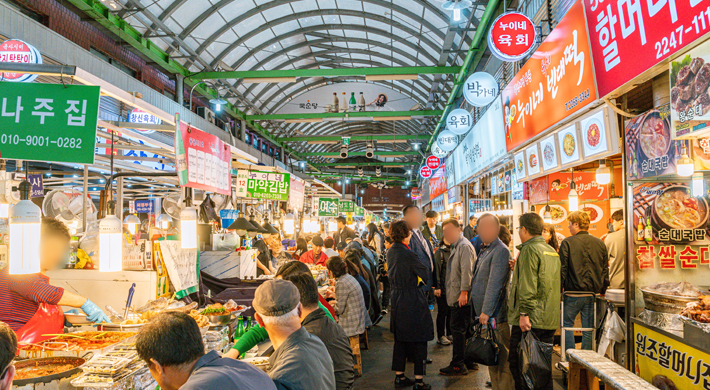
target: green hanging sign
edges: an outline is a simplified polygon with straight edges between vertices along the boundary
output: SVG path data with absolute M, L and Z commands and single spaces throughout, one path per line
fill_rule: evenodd
M 338 198 L 318 198 L 318 217 L 337 217 L 339 214 L 339 204 L 340 202 Z
M 357 206 L 355 206 L 354 215 L 357 216 L 361 217 L 365 215 L 365 209 L 361 207 Z
M 355 203 L 352 201 L 340 201 L 339 204 L 339 212 L 344 213 L 353 213 L 355 210 Z

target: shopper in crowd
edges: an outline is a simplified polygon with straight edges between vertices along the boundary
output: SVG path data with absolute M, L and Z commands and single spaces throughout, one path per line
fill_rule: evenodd
M 425 223 L 422 228 L 421 232 L 425 238 L 431 243 L 432 247 L 436 248 L 443 237 L 443 233 L 442 226 L 437 224 L 439 216 L 438 212 L 431 210 L 426 213 Z
M 396 373 L 395 387 L 400 388 L 414 385 L 413 390 L 431 389 L 430 385 L 424 383 L 425 367 L 427 360 L 427 342 L 434 338 L 433 324 L 425 291 L 422 287 L 426 285 L 431 274 L 431 269 L 422 263 L 416 253 L 409 249 L 414 238 L 409 223 L 402 221 L 398 221 L 391 224 L 389 235 L 394 243 L 387 253 L 388 274 L 392 290 L 390 329 L 394 336 L 394 343 L 392 369 Z M 414 381 L 408 378 L 404 374 L 407 359 L 414 361 Z M 414 206 L 410 206 L 416 209 L 405 209 L 405 217 L 419 210 Z M 416 226 L 422 225 L 420 220 Z
M 506 226 L 500 225 L 498 238 L 505 244 L 506 248 L 510 248 L 510 245 L 512 241 L 512 236 L 510 232 Z M 511 259 L 512 257 L 512 253 L 510 253 Z
M 510 274 L 509 263 L 510 251 L 507 245 L 499 237 L 502 229 L 498 217 L 492 214 L 483 214 L 478 221 L 477 229 L 483 243 L 483 249 L 475 264 L 471 291 L 474 314 L 480 324 L 485 326 L 489 324 L 494 327 L 499 347 L 499 356 L 498 365 L 488 367 L 491 385 L 494 390 L 508 390 L 514 388 L 514 381 L 508 363 L 508 348 L 510 341 L 510 329 L 507 322 L 507 287 Z
M 147 364 L 151 374 L 161 388 L 165 390 L 222 389 L 233 388 L 257 390 L 277 389 L 274 382 L 262 371 L 251 364 L 234 359 L 222 358 L 217 351 L 211 351 L 205 354 L 203 342 L 199 327 L 193 318 L 183 312 L 167 311 L 160 314 L 142 327 L 136 339 L 136 349 L 138 354 Z
M 318 265 L 324 265 L 328 259 L 328 257 L 323 251 L 324 242 L 321 236 L 315 235 L 311 241 L 312 249 L 304 253 L 300 256 L 299 261 L 309 264 Z
M 297 288 L 300 295 L 300 301 L 302 306 L 301 317 L 301 324 L 309 333 L 318 337 L 324 343 L 333 362 L 336 390 L 348 390 L 353 388 L 355 376 L 352 351 L 348 337 L 340 326 L 328 318 L 325 311 L 319 307 L 319 296 L 316 283 L 311 275 L 303 273 L 287 275 L 284 279 L 293 283 Z
M 382 237 L 379 232 L 379 231 L 374 223 L 369 223 L 367 226 L 368 231 L 368 235 L 366 240 L 368 246 L 375 251 L 378 259 L 382 254 Z
M 339 319 L 339 323 L 342 327 L 348 337 L 357 336 L 365 332 L 365 321 L 366 311 L 364 303 L 363 291 L 356 279 L 347 272 L 347 264 L 339 257 L 331 257 L 327 262 L 327 267 L 332 277 L 336 279 L 335 291 L 326 293 L 326 298 L 336 298 L 331 302 Z
M 356 239 L 356 234 L 351 228 L 346 225 L 346 218 L 342 216 L 336 217 L 337 230 L 333 237 L 336 245 L 341 242 L 345 242 L 347 244 L 351 240 Z
M 325 248 L 323 251 L 326 255 L 329 258 L 334 256 L 338 256 L 338 252 L 334 249 L 335 245 L 333 238 L 329 237 L 328 237 L 324 240 L 324 244 Z
M 308 246 L 307 242 L 304 238 L 300 237 L 296 240 L 296 249 L 293 255 L 294 260 L 300 260 L 300 256 L 301 256 L 306 252 L 308 251 Z
M 370 289 L 370 293 L 369 294 L 372 299 L 368 308 L 368 319 L 366 319 L 366 326 L 368 327 L 374 323 L 378 323 L 381 318 L 381 307 L 379 302 L 379 298 L 376 277 L 377 265 L 374 258 L 369 257 L 375 255 L 370 252 L 368 248 L 362 247 L 360 239 L 355 239 L 348 245 L 345 251 L 345 256 L 341 257 L 344 260 L 348 252 L 356 252 L 365 271 L 362 276 L 367 283 Z
M 257 263 L 256 261 L 257 269 L 257 277 L 264 275 L 273 275 L 275 272 L 274 268 L 272 264 L 272 257 L 271 252 L 264 240 L 258 240 L 254 246 L 257 250 Z
M 342 258 L 345 256 L 345 252 L 347 247 L 348 247 L 347 243 L 343 242 L 341 242 L 336 245 L 336 251 L 338 252 L 338 256 Z
M 95 304 L 86 298 L 50 284 L 50 278 L 46 275 L 47 271 L 65 267 L 70 250 L 70 233 L 65 224 L 55 218 L 41 218 L 41 236 L 39 240 L 39 259 L 41 272 L 22 275 L 10 275 L 7 265 L 0 270 L 0 321 L 7 323 L 16 334 L 20 343 L 35 343 L 51 338 L 51 334 L 64 333 L 64 315 L 61 306 L 80 308 L 87 316 L 88 320 L 95 323 L 110 322 L 108 316 Z
M 553 344 L 555 331 L 559 327 L 560 311 L 559 295 L 560 291 L 560 261 L 559 256 L 555 250 L 547 244 L 541 236 L 544 225 L 542 217 L 535 213 L 525 213 L 519 217 L 519 225 L 518 233 L 522 244 L 517 247 L 520 252 L 513 271 L 509 301 L 508 319 L 512 325 L 509 353 L 510 369 L 514 379 L 516 390 L 525 390 L 520 369 L 520 358 L 518 348 L 524 332 L 532 332 L 540 341 Z M 544 389 L 553 390 L 550 366 L 548 384 Z
M 436 279 L 433 274 L 434 270 L 433 256 L 434 252 L 432 245 L 423 235 L 419 228 L 423 223 L 423 215 L 420 209 L 414 205 L 408 205 L 403 208 L 403 219 L 407 224 L 412 234 L 409 244 L 409 248 L 417 255 L 417 259 L 427 268 L 427 276 L 425 284 L 421 287 L 427 296 L 430 307 L 432 311 L 434 302 L 433 289 L 437 287 L 436 283 Z
M 293 260 L 293 259 L 284 249 L 281 243 L 280 237 L 277 235 L 272 235 L 271 239 L 267 242 L 270 250 L 271 248 L 273 269 L 276 271 L 283 265 Z
M 355 250 L 346 251 L 345 257 L 341 259 L 346 263 L 348 275 L 349 274 L 355 278 L 362 290 L 364 303 L 367 310 L 370 308 L 370 286 L 366 279 L 368 278 L 368 274 L 361 261 L 359 256 Z
M 624 218 L 623 210 L 615 210 L 611 217 L 614 231 L 606 236 L 605 243 L 609 257 L 609 288 L 614 289 L 625 289 L 625 271 L 626 245 L 626 240 Z
M 606 245 L 600 239 L 588 233 L 590 222 L 589 214 L 579 211 L 570 213 L 567 219 L 571 236 L 562 241 L 559 252 L 561 263 L 561 281 L 563 289 L 569 294 L 565 297 L 563 322 L 565 327 L 573 327 L 577 315 L 581 314 L 582 328 L 594 328 L 594 297 L 579 295 L 574 296 L 574 292 L 589 292 L 604 295 L 609 285 L 609 258 Z M 592 349 L 592 331 L 585 331 L 582 338 L 582 349 Z M 575 349 L 574 335 L 572 331 L 566 331 L 564 349 Z
M 433 273 L 437 279 L 437 287 L 434 291 L 437 304 L 436 329 L 437 333 L 437 343 L 441 345 L 451 345 L 453 338 L 451 331 L 450 314 L 450 308 L 447 301 L 446 288 L 446 274 L 449 257 L 451 253 L 451 245 L 445 238 L 440 241 L 439 246 L 434 255 L 434 266 L 435 272 Z
M 0 390 L 9 390 L 13 388 L 12 384 L 15 373 L 15 366 L 12 364 L 17 352 L 17 338 L 15 333 L 5 322 L 0 322 Z
M 274 279 L 265 282 L 256 289 L 252 305 L 256 312 L 255 317 L 260 326 L 265 328 L 273 345 L 274 351 L 270 358 L 270 364 L 271 368 L 268 374 L 277 384 L 289 389 L 317 389 L 332 390 L 336 388 L 335 381 L 333 363 L 323 342 L 316 336 L 310 334 L 301 324 L 302 307 L 298 290 L 293 283 L 280 279 Z
M 466 239 L 470 242 L 472 242 L 472 241 L 476 235 L 478 235 L 476 227 L 477 225 L 477 218 L 473 215 L 472 214 L 469 218 L 469 222 L 464 229 L 463 234 Z
M 384 248 L 378 268 L 379 275 L 378 279 L 381 285 L 381 314 L 383 315 L 387 314 L 388 307 L 389 307 L 391 292 L 391 288 L 388 273 L 386 258 L 386 253 L 391 247 L 393 243 L 392 239 L 387 235 L 384 240 L 383 248 Z M 389 228 L 389 224 L 385 224 Z
M 546 243 L 552 247 L 555 251 L 559 252 L 559 243 L 560 241 L 553 225 L 549 223 L 545 223 L 542 233 L 542 236 Z
M 443 375 L 464 375 L 468 373 L 465 363 L 465 351 L 466 341 L 468 337 L 471 318 L 470 294 L 473 271 L 473 265 L 476 261 L 476 253 L 470 242 L 462 236 L 461 226 L 456 219 L 451 218 L 443 222 L 443 239 L 451 243 L 451 251 L 446 269 L 445 288 L 447 295 L 446 299 L 450 309 L 450 325 L 453 338 L 453 350 L 451 364 L 439 371 Z

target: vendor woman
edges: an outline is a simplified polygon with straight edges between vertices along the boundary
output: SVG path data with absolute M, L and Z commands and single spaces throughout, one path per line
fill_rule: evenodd
M 64 321 L 64 315 L 60 305 L 80 308 L 86 313 L 89 320 L 96 323 L 110 322 L 107 316 L 96 304 L 85 298 L 49 284 L 49 277 L 45 275 L 48 270 L 56 269 L 65 262 L 70 249 L 70 235 L 66 226 L 61 222 L 53 218 L 42 218 L 41 230 L 40 255 L 41 272 L 37 274 L 19 275 L 9 275 L 7 266 L 0 270 L 0 321 L 7 323 L 16 333 L 19 342 L 30 343 L 38 342 L 52 337 L 47 335 L 63 333 Z

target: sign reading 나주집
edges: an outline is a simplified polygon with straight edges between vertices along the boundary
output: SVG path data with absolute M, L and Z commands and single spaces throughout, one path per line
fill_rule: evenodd
M 99 100 L 100 87 L 95 86 L 29 83 L 18 83 L 0 82 L 0 159 L 40 160 L 50 162 L 61 162 L 87 164 L 93 164 Z

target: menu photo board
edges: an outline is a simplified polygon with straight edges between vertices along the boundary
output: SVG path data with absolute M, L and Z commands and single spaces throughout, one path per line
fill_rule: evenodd
M 708 95 L 708 87 L 710 83 L 710 43 L 706 42 L 671 62 L 669 67 L 671 92 L 671 139 L 696 137 L 706 135 L 710 132 L 710 95 Z
M 670 128 L 670 105 L 666 104 L 636 117 L 632 118 L 626 122 L 625 127 L 627 170 L 628 180 L 634 180 L 676 173 L 676 162 L 679 158 L 684 141 L 672 140 Z
M 521 183 L 525 181 L 527 177 L 526 170 L 525 153 L 523 149 L 514 155 L 514 169 L 517 183 Z
M 557 140 L 560 153 L 559 153 L 561 165 L 562 168 L 566 168 L 579 165 L 583 157 L 579 141 L 579 132 L 576 122 L 564 128 L 557 133 Z
M 498 184 L 498 179 L 497 175 L 493 175 L 490 180 L 491 186 L 491 195 L 496 195 L 499 193 Z
M 529 182 L 529 201 L 531 205 L 545 203 L 549 202 L 549 186 L 547 177 L 540 177 Z
M 512 173 L 513 178 L 512 179 L 513 183 L 512 184 L 512 196 L 513 200 L 524 200 L 526 196 L 525 190 L 526 188 L 526 183 L 517 181 L 517 178 L 515 178 L 516 172 L 516 170 L 513 170 Z
M 585 159 L 594 158 L 600 158 L 618 152 L 618 142 L 615 113 L 614 115 L 606 107 L 585 117 L 580 120 L 580 139 L 583 147 Z
M 531 178 L 536 176 L 541 173 L 540 160 L 540 155 L 539 151 L 538 144 L 533 144 L 525 149 L 526 162 L 528 177 Z
M 579 203 L 579 210 L 588 214 L 590 218 L 590 222 L 589 233 L 598 238 L 603 238 L 608 232 L 607 224 L 610 214 L 610 201 L 599 201 L 592 203 Z M 560 238 L 572 236 L 569 228 L 567 218 L 570 213 L 568 208 L 568 204 L 565 202 L 556 204 L 549 203 L 552 224 L 558 237 L 558 241 L 561 242 Z M 535 206 L 535 212 L 539 215 L 544 218 L 545 211 L 547 204 L 539 204 Z
M 509 170 L 504 172 L 504 182 L 505 184 L 504 191 L 511 191 L 512 187 L 512 172 Z
M 176 164 L 180 185 L 231 196 L 231 149 L 218 137 L 200 130 L 180 120 L 176 114 L 176 138 L 175 142 Z M 247 178 L 243 178 L 243 189 L 247 188 Z M 286 200 L 288 195 L 288 188 L 286 188 Z M 240 185 L 238 177 L 237 188 Z
M 486 199 L 474 198 L 469 200 L 469 214 L 472 214 L 480 212 L 487 211 L 491 209 L 491 199 Z
M 541 162 L 543 171 L 548 171 L 555 170 L 560 167 L 560 158 L 555 135 L 554 134 L 542 139 L 539 143 L 539 149 L 541 152 L 542 157 Z

